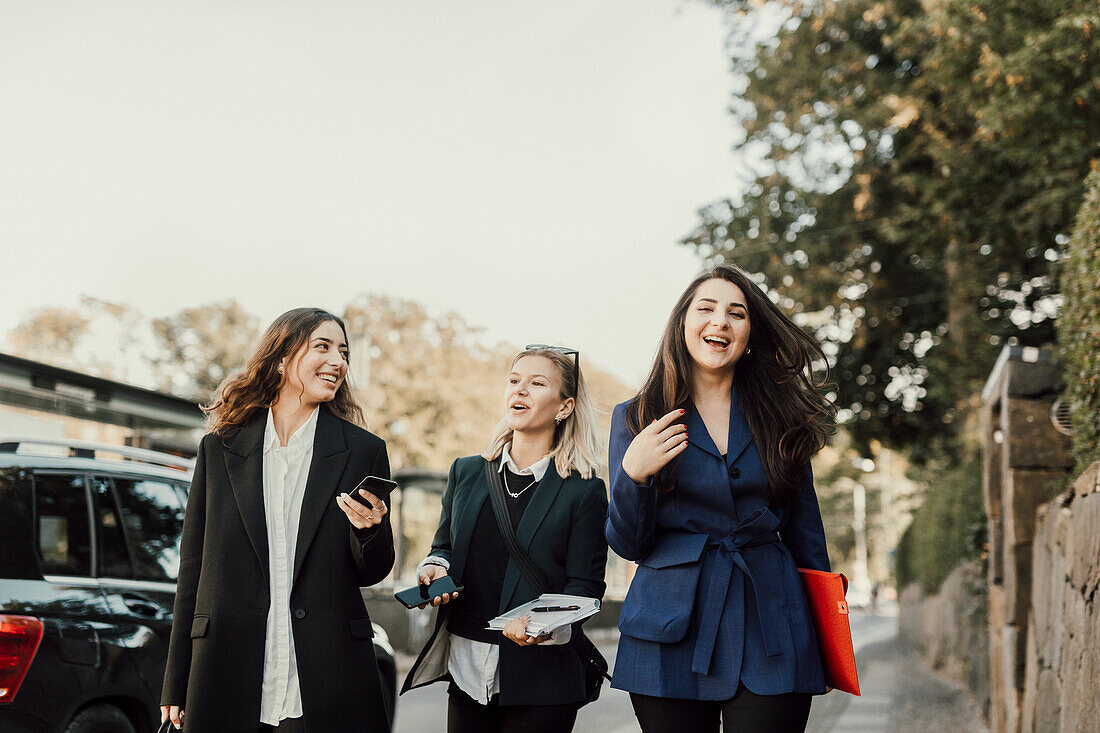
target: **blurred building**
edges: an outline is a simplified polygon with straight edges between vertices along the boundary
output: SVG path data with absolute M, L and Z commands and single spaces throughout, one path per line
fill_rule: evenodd
M 152 449 L 189 457 L 194 457 L 202 432 L 203 415 L 195 401 L 5 354 L 0 354 L 0 436 L 75 439 Z

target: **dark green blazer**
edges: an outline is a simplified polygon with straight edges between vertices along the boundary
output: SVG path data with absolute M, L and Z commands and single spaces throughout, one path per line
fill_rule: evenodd
M 551 591 L 601 599 L 605 588 L 604 575 L 608 548 L 602 534 L 608 505 L 605 483 L 599 478 L 583 479 L 575 472 L 563 479 L 551 464 L 531 499 L 517 528 L 517 540 L 551 583 Z M 567 645 L 522 647 L 501 636 L 500 653 L 500 705 L 542 705 L 575 703 L 585 700 L 584 669 L 575 651 Z M 484 457 L 474 456 L 457 459 L 450 469 L 438 527 L 430 554 L 448 559 L 451 575 L 459 584 L 464 574 L 477 570 L 466 565 L 471 536 L 480 512 L 488 500 Z M 446 631 L 447 604 L 439 608 L 435 630 L 405 680 L 401 692 L 447 678 L 446 667 L 449 635 Z M 538 594 L 509 557 L 499 603 L 501 613 L 535 598 Z

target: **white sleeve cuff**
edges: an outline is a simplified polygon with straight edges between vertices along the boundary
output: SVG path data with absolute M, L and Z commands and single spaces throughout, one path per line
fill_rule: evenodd
M 568 643 L 571 639 L 571 625 L 568 625 L 551 632 L 550 639 L 543 643 L 543 645 L 563 645 Z
M 450 565 L 449 561 L 446 559 L 435 555 L 429 556 L 419 563 L 416 569 L 417 577 L 426 565 L 435 565 L 440 566 L 449 571 Z

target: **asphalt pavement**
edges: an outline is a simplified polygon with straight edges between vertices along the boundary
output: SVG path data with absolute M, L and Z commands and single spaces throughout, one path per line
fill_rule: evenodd
M 988 731 L 966 693 L 958 685 L 928 669 L 918 658 L 898 644 L 896 609 L 886 607 L 876 614 L 853 609 L 851 619 L 862 697 L 836 691 L 814 699 L 807 731 L 811 733 L 925 733 L 950 729 L 954 733 L 984 733 Z M 439 683 L 407 693 L 399 698 L 395 733 L 443 733 L 446 728 L 446 684 Z M 599 700 L 581 709 L 574 731 L 578 733 L 641 733 L 626 694 L 605 684 Z M 594 638 L 613 667 L 616 639 L 612 631 Z M 402 679 L 412 661 L 407 655 L 398 655 L 398 680 Z

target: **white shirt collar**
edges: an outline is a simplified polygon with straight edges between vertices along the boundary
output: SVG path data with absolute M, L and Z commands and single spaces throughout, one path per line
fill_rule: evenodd
M 289 437 L 286 450 L 302 451 L 313 446 L 317 422 L 319 407 L 315 407 L 308 419 Z M 280 449 L 279 438 L 274 425 L 272 411 L 268 408 L 267 420 L 263 442 L 263 454 Z
M 510 455 L 510 442 L 502 448 L 500 468 L 501 473 L 506 467 L 514 473 L 520 475 L 532 475 L 536 481 L 541 481 L 549 467 L 551 459 L 549 454 L 545 456 L 534 464 L 522 470 L 516 466 Z

